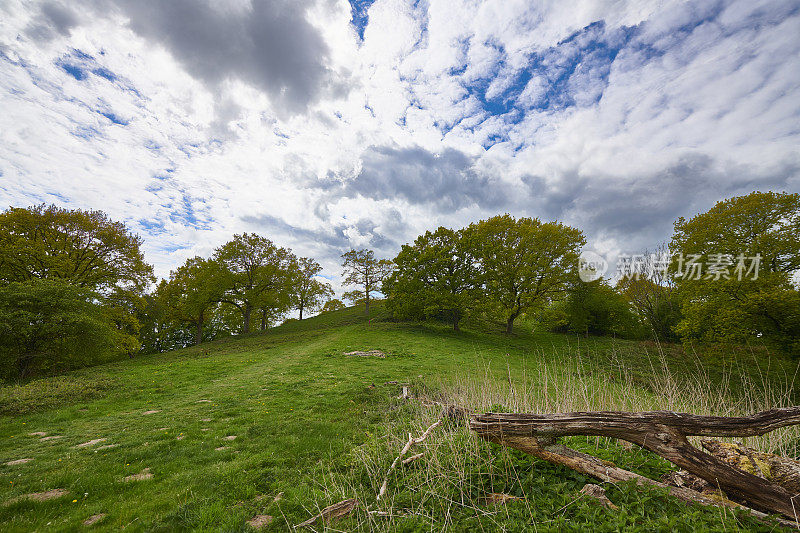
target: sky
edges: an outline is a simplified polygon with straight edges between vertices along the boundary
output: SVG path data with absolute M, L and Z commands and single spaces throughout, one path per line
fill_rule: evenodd
M 340 292 L 340 254 L 351 248 L 372 248 L 379 257 L 394 258 L 401 245 L 440 225 L 455 228 L 501 213 L 555 220 L 581 228 L 587 236 L 587 248 L 609 256 L 637 253 L 669 240 L 674 220 L 708 210 L 719 200 L 757 190 L 800 192 L 800 0 L 691 1 L 367 0 L 1 0 L 0 5 L 0 207 L 54 203 L 63 207 L 102 210 L 144 238 L 144 253 L 161 277 L 194 255 L 206 256 L 236 233 L 255 232 L 323 264 L 323 274 Z

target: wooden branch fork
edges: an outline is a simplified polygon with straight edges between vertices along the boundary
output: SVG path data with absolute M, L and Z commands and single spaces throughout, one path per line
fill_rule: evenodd
M 712 499 L 686 487 L 672 487 L 617 467 L 590 455 L 576 451 L 555 442 L 555 438 L 574 435 L 611 437 L 631 442 L 651 451 L 724 491 L 728 498 L 757 510 L 752 513 L 761 518 L 766 517 L 762 511 L 778 513 L 797 522 L 800 511 L 800 493 L 735 467 L 722 459 L 699 450 L 686 440 L 688 436 L 718 437 L 737 437 L 758 436 L 786 426 L 800 424 L 800 406 L 770 410 L 744 417 L 703 416 L 665 411 L 632 413 L 620 412 L 584 412 L 549 414 L 524 414 L 490 413 L 471 416 L 470 428 L 484 439 L 518 449 L 550 462 L 563 465 L 605 481 L 634 481 L 641 485 L 660 486 L 681 499 L 708 505 L 739 506 L 729 501 Z

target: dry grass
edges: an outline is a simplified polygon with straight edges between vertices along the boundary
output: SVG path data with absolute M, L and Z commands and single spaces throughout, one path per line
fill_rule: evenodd
M 480 412 L 493 411 L 545 413 L 580 411 L 636 411 L 663 410 L 725 416 L 745 415 L 772 408 L 793 405 L 793 376 L 779 384 L 764 377 L 759 381 L 731 366 L 713 380 L 698 357 L 693 372 L 677 373 L 671 370 L 662 352 L 646 355 L 650 369 L 650 384 L 646 387 L 622 365 L 596 365 L 577 349 L 569 348 L 558 356 L 527 365 L 522 373 L 484 366 L 483 371 L 439 382 L 433 387 L 417 386 L 415 391 L 433 400 L 442 400 Z M 509 450 L 495 450 L 469 432 L 467 424 L 448 421 L 434 432 L 414 453 L 423 451 L 425 456 L 393 472 L 386 498 L 377 502 L 375 496 L 389 464 L 412 435 L 417 436 L 440 417 L 440 409 L 426 407 L 419 402 L 398 400 L 395 406 L 399 413 L 384 435 L 377 435 L 351 452 L 349 459 L 352 466 L 344 472 L 330 469 L 317 473 L 317 479 L 329 503 L 359 495 L 369 512 L 359 514 L 357 528 L 363 530 L 395 530 L 397 520 L 411 516 L 422 519 L 435 529 L 448 529 L 454 511 L 473 514 L 483 527 L 503 529 L 509 518 L 506 505 L 487 505 L 486 494 L 518 491 L 529 472 L 521 472 L 517 462 L 508 459 Z M 744 440 L 747 445 L 767 452 L 789 454 L 800 439 L 800 427 L 794 426 Z M 522 505 L 530 523 L 547 526 L 534 511 L 534 505 L 542 505 L 527 494 L 516 492 L 525 499 L 514 503 L 517 521 Z M 591 438 L 597 448 L 612 447 L 621 450 L 612 439 Z M 737 528 L 736 517 L 720 510 L 719 519 Z M 635 448 L 628 456 L 646 455 L 642 450 Z M 576 495 L 566 506 L 573 505 L 581 496 Z

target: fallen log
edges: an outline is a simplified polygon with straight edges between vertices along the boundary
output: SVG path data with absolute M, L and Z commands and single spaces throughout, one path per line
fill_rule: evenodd
M 524 414 L 490 413 L 472 416 L 469 427 L 484 439 L 508 443 L 513 438 L 554 438 L 573 435 L 600 436 L 626 440 L 651 451 L 724 491 L 732 500 L 763 511 L 779 513 L 796 521 L 800 510 L 800 499 L 797 494 L 758 476 L 734 467 L 718 457 L 705 453 L 690 444 L 686 436 L 740 437 L 761 435 L 779 428 L 800 423 L 800 406 L 767 411 L 747 417 L 714 417 L 664 411 L 635 413 L 615 412 L 585 412 L 550 414 Z M 574 461 L 574 450 L 566 448 L 542 447 L 537 445 L 534 449 L 540 450 L 536 455 L 547 460 L 547 453 L 553 453 L 560 456 L 559 465 Z
M 768 521 L 772 518 L 767 514 L 741 505 L 732 501 L 719 498 L 712 498 L 689 488 L 668 485 L 624 469 L 591 455 L 580 452 L 559 444 L 549 444 L 541 443 L 534 437 L 489 437 L 483 437 L 492 442 L 519 450 L 551 463 L 562 465 L 576 471 L 596 478 L 602 481 L 615 483 L 631 481 L 640 486 L 651 487 L 667 491 L 670 495 L 686 502 L 745 511 L 760 520 Z M 798 527 L 796 522 L 772 517 L 777 522 L 788 527 Z
M 793 459 L 759 451 L 740 444 L 717 441 L 709 439 L 701 439 L 701 445 L 705 450 L 734 467 L 753 474 L 783 487 L 793 494 L 800 494 L 800 461 Z
M 346 499 L 324 508 L 320 513 L 305 521 L 294 526 L 296 528 L 308 527 L 314 524 L 318 521 L 322 521 L 326 523 L 342 518 L 349 514 L 359 506 L 357 499 Z

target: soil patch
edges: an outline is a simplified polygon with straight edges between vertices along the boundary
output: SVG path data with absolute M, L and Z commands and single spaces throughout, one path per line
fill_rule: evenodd
M 97 514 L 90 517 L 86 519 L 83 523 L 83 525 L 88 526 L 94 525 L 95 523 L 99 522 L 104 519 L 107 515 L 104 513 L 100 513 L 102 514 Z
M 94 439 L 75 446 L 77 448 L 83 448 L 96 445 L 107 440 L 106 438 L 97 438 L 99 439 Z
M 129 482 L 136 481 L 152 479 L 153 475 L 150 471 L 149 467 L 142 470 L 139 474 L 135 474 L 124 477 L 123 480 L 125 482 Z
M 255 529 L 259 529 L 264 527 L 268 525 L 273 519 L 273 517 L 269 515 L 256 515 L 255 517 L 247 521 L 247 524 L 251 527 Z
M 4 463 L 9 466 L 11 466 L 28 463 L 29 462 L 33 460 L 32 458 L 24 458 L 20 459 L 14 460 Z
M 344 355 L 349 356 L 368 357 L 372 357 L 385 358 L 386 354 L 379 350 L 371 350 L 367 351 L 359 351 L 345 352 Z
M 39 502 L 46 501 L 62 497 L 69 493 L 64 489 L 53 489 L 48 491 L 43 492 L 26 494 L 12 499 L 6 502 L 5 505 L 10 505 L 19 501 L 26 500 L 26 499 Z

